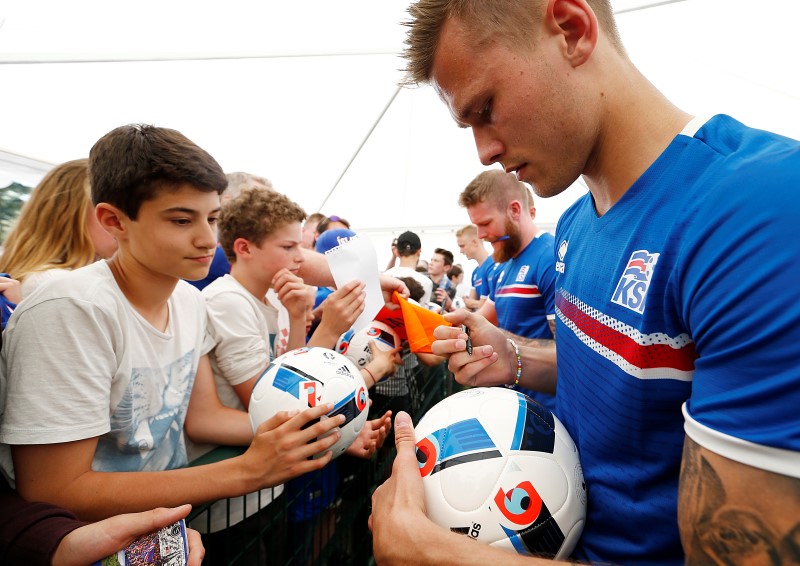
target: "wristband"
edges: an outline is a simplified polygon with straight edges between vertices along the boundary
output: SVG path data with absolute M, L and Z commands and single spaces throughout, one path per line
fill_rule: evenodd
M 507 338 L 507 340 L 511 345 L 513 347 L 516 358 L 516 372 L 515 379 L 513 384 L 504 384 L 508 388 L 513 388 L 519 385 L 521 375 L 522 371 L 522 362 L 521 357 L 518 346 L 514 340 Z
M 378 382 L 372 372 L 365 366 L 365 367 L 361 368 L 363 369 L 368 373 L 373 381 L 373 386 Z

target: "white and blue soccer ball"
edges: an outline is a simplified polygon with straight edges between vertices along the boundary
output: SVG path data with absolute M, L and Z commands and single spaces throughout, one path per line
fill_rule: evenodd
M 523 394 L 507 388 L 494 387 L 469 389 L 445 398 L 426 413 L 415 428 L 417 457 L 424 487 L 427 514 L 432 521 L 455 532 L 487 544 L 521 554 L 542 556 L 560 559 L 570 555 L 582 532 L 586 511 L 586 488 L 576 446 L 562 424 L 549 410 Z
M 352 361 L 332 350 L 318 347 L 302 347 L 288 352 L 274 359 L 258 379 L 252 391 L 248 412 L 253 430 L 277 413 L 294 409 L 303 410 L 324 403 L 333 403 L 334 409 L 323 417 L 323 420 L 343 413 L 347 420 L 332 432 L 339 430 L 342 437 L 330 448 L 335 458 L 342 454 L 358 436 L 367 419 L 369 404 L 367 388 L 359 369 Z M 322 457 L 321 452 L 313 458 Z
M 336 351 L 348 358 L 362 368 L 373 359 L 369 345 L 370 341 L 374 341 L 376 347 L 385 351 L 393 349 L 400 345 L 400 338 L 393 329 L 383 322 L 375 320 L 365 327 L 356 332 L 351 329 L 342 334 L 336 344 Z

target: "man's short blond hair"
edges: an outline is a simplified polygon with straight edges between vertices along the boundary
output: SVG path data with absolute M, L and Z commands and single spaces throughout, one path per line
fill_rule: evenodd
M 405 77 L 400 84 L 410 86 L 428 83 L 431 78 L 433 63 L 443 26 L 448 19 L 457 18 L 463 22 L 471 32 L 474 47 L 479 47 L 499 37 L 508 47 L 532 46 L 537 39 L 532 30 L 536 30 L 540 21 L 544 0 L 419 0 L 407 8 L 411 18 L 403 23 L 409 28 L 405 42 L 406 46 L 403 55 L 406 60 Z M 621 54 L 625 52 L 618 32 L 610 0 L 587 0 L 598 19 L 601 30 L 605 32 L 611 43 Z
M 477 237 L 477 228 L 474 224 L 469 224 L 464 226 L 456 231 L 456 238 L 462 237 L 473 238 Z
M 471 207 L 484 202 L 491 204 L 500 210 L 505 209 L 509 203 L 515 200 L 519 201 L 523 207 L 529 208 L 527 186 L 519 181 L 513 173 L 507 173 L 499 169 L 492 169 L 479 174 L 469 183 L 459 196 L 459 205 L 465 208 Z

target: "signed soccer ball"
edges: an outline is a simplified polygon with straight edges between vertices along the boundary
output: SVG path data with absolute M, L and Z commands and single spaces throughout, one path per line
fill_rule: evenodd
M 427 412 L 416 427 L 416 452 L 424 486 L 426 509 L 432 521 L 453 531 L 487 544 L 522 554 L 561 558 L 569 556 L 582 532 L 586 509 L 586 489 L 576 447 L 563 425 L 550 411 L 523 394 L 509 389 L 495 387 L 468 389 L 444 399 Z
M 360 367 L 364 366 L 373 359 L 369 346 L 369 341 L 374 341 L 376 346 L 383 350 L 391 350 L 400 345 L 400 339 L 393 329 L 384 323 L 376 320 L 371 322 L 368 326 L 356 332 L 349 330 L 340 337 L 336 345 L 336 351 L 350 359 Z
M 369 402 L 367 389 L 358 367 L 345 357 L 329 349 L 314 347 L 303 347 L 286 353 L 275 359 L 259 377 L 252 391 L 249 409 L 250 420 L 254 431 L 263 422 L 279 412 L 295 409 L 302 410 L 324 403 L 332 403 L 335 407 L 323 419 L 341 414 L 345 414 L 346 420 L 338 429 L 341 433 L 340 439 L 330 448 L 335 458 L 342 454 L 358 436 L 367 418 Z M 313 456 L 321 457 L 322 453 Z

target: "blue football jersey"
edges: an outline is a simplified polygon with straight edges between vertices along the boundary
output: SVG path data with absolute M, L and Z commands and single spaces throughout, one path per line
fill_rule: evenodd
M 559 416 L 578 445 L 588 489 L 588 515 L 576 558 L 619 563 L 684 563 L 677 522 L 678 481 L 684 434 L 716 453 L 759 468 L 800 477 L 800 359 L 800 306 L 796 284 L 800 277 L 800 241 L 795 230 L 800 213 L 800 142 L 746 127 L 727 116 L 717 116 L 704 124 L 688 126 L 606 214 L 598 218 L 590 193 L 578 200 L 560 219 L 556 234 L 556 296 Z

